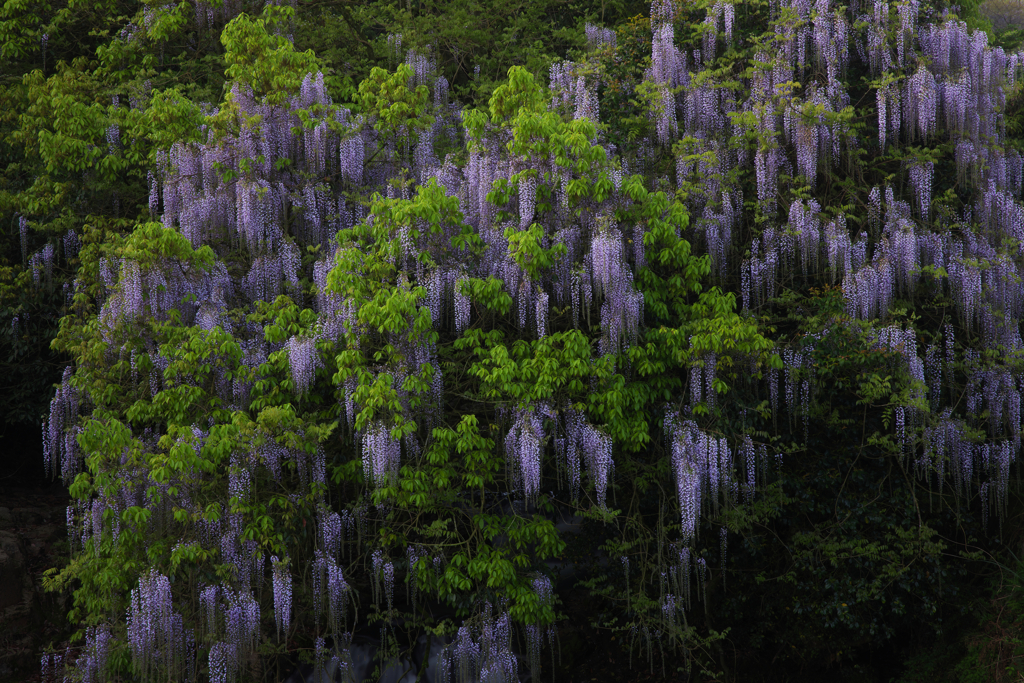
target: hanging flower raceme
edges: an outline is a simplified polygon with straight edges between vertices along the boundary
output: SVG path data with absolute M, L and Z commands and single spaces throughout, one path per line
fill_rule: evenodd
M 613 442 L 611 438 L 589 423 L 583 413 L 570 409 L 564 412 L 564 438 L 557 440 L 556 445 L 562 456 L 565 470 L 569 477 L 570 489 L 574 499 L 579 497 L 581 482 L 581 460 L 585 464 L 594 484 L 598 506 L 602 508 L 606 507 L 606 495 L 614 465 L 612 456 Z
M 164 670 L 166 676 L 179 680 L 191 679 L 195 666 L 194 636 L 191 629 L 186 629 L 181 615 L 174 611 L 170 580 L 152 568 L 149 574 L 140 578 L 139 586 L 132 590 L 128 615 L 128 638 L 134 664 L 141 672 Z
M 732 471 L 732 454 L 725 438 L 713 438 L 701 430 L 694 421 L 682 419 L 671 413 L 665 418 L 665 432 L 671 452 L 672 463 L 681 513 L 681 528 L 684 539 L 689 540 L 697 535 L 700 516 L 707 506 L 717 510 L 721 499 L 731 495 L 733 486 Z
M 534 500 L 539 491 L 541 472 L 541 459 L 545 437 L 542 420 L 537 409 L 517 407 L 514 413 L 514 422 L 505 439 L 505 453 L 507 461 L 513 465 L 518 489 L 528 501 Z
M 292 381 L 298 394 L 306 394 L 314 383 L 316 370 L 322 365 L 316 346 L 317 337 L 303 337 L 293 336 L 287 341 L 288 358 Z
M 391 486 L 397 478 L 401 455 L 401 443 L 393 438 L 390 430 L 383 421 L 378 420 L 370 424 L 362 435 L 364 472 L 367 480 L 377 487 Z

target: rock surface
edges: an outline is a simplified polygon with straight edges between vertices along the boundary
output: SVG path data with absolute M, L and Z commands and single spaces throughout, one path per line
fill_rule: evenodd
M 66 617 L 66 596 L 43 592 L 43 571 L 59 564 L 68 547 L 64 520 L 69 499 L 67 491 L 58 483 L 44 490 L 0 487 L 0 683 L 21 683 L 40 679 L 40 654 L 49 644 L 64 644 L 69 634 Z

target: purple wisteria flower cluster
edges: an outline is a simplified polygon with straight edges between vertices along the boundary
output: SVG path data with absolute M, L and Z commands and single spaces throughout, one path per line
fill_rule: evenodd
M 545 439 L 542 417 L 535 411 L 516 408 L 514 422 L 505 439 L 505 452 L 506 460 L 513 468 L 517 488 L 527 500 L 534 500 L 539 491 L 541 476 L 541 457 Z
M 185 626 L 182 616 L 174 610 L 171 586 L 168 578 L 152 569 L 149 575 L 140 578 L 139 586 L 132 591 L 128 616 L 128 639 L 134 663 L 145 677 L 150 670 L 164 670 L 166 676 L 179 680 L 195 681 L 196 671 L 194 636 L 193 631 Z
M 738 493 L 738 483 L 733 479 L 734 460 L 733 453 L 726 439 L 713 437 L 704 432 L 694 421 L 682 419 L 677 415 L 669 413 L 665 419 L 665 432 L 667 444 L 671 451 L 671 459 L 681 511 L 681 528 L 684 539 L 691 540 L 697 535 L 700 516 L 706 512 L 717 511 L 723 500 L 735 499 Z
M 456 683 L 473 683 L 477 681 L 492 681 L 496 683 L 512 683 L 519 680 L 519 660 L 512 648 L 512 621 L 507 612 L 499 611 L 495 612 L 490 603 L 485 603 L 476 621 L 481 625 L 475 630 L 465 625 L 459 629 L 454 642 L 443 650 L 438 660 L 437 676 L 442 680 L 450 680 Z
M 594 485 L 598 506 L 602 508 L 606 507 L 606 496 L 614 468 L 612 439 L 587 421 L 584 413 L 569 409 L 563 413 L 563 437 L 555 440 L 556 452 L 560 455 L 569 479 L 571 494 L 575 500 L 581 493 L 581 460 L 586 466 Z

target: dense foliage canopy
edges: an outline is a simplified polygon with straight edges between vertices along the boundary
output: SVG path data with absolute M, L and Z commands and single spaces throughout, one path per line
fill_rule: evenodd
M 2 273 L 5 343 L 20 366 L 9 395 L 10 421 L 39 418 L 41 385 L 58 384 L 42 424 L 46 470 L 69 485 L 70 562 L 49 572 L 48 588 L 73 592 L 74 647 L 43 657 L 44 677 L 64 669 L 73 680 L 276 681 L 298 658 L 334 672 L 355 671 L 349 645 L 368 632 L 396 659 L 429 634 L 442 648 L 421 673 L 434 681 L 506 681 L 549 678 L 567 591 L 584 591 L 593 627 L 613 633 L 650 668 L 710 680 L 817 675 L 827 667 L 862 666 L 914 675 L 1003 676 L 1018 655 L 990 632 L 1004 622 L 977 614 L 1019 544 L 1019 462 L 1024 381 L 1024 159 L 1020 136 L 1024 55 L 973 12 L 910 0 L 655 1 L 649 8 L 611 2 L 290 4 L 81 2 L 56 5 L 8 0 L 0 13 L 0 54 L 5 62 L 0 220 L 11 226 Z

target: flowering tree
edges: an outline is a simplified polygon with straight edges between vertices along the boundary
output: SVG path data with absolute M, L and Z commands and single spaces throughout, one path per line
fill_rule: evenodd
M 1011 499 L 1011 466 L 1020 447 L 1022 159 L 1007 131 L 1007 100 L 1018 95 L 1023 56 L 991 47 L 955 17 L 911 0 L 851 5 L 793 0 L 742 11 L 730 2 L 677 3 L 655 0 L 649 17 L 617 32 L 588 26 L 589 54 L 551 67 L 547 85 L 520 66 L 493 89 L 486 111 L 459 107 L 429 51 L 409 50 L 395 71 L 375 68 L 356 89 L 351 110 L 332 100 L 321 63 L 288 38 L 294 10 L 274 5 L 233 18 L 224 28 L 226 94 L 218 106 L 198 105 L 177 91 L 152 92 L 145 112 L 113 115 L 98 105 L 82 108 L 70 149 L 111 175 L 125 169 L 125 131 L 147 131 L 153 156 L 136 158 L 148 181 L 147 213 L 126 232 L 68 237 L 81 265 L 55 346 L 73 357 L 44 424 L 47 468 L 70 486 L 73 559 L 48 585 L 74 588 L 73 619 L 85 641 L 73 668 L 84 680 L 249 680 L 298 649 L 319 666 L 345 667 L 353 633 L 372 625 L 393 654 L 424 630 L 444 637 L 437 668 L 462 681 L 519 677 L 519 653 L 538 679 L 542 649 L 555 638 L 560 578 L 573 540 L 558 527 L 566 511 L 588 531 L 588 557 L 574 570 L 581 586 L 617 610 L 602 622 L 648 653 L 676 649 L 707 663 L 727 636 L 713 621 L 697 624 L 695 606 L 739 605 L 769 574 L 796 592 L 795 604 L 839 635 L 896 636 L 876 615 L 890 604 L 896 617 L 923 584 L 926 615 L 954 529 L 1003 519 Z M 842 492 L 876 485 L 856 465 L 864 457 L 889 486 L 893 513 L 847 502 Z M 754 563 L 765 527 L 781 539 L 787 557 L 755 572 L 727 572 L 727 563 Z M 26 260 L 25 282 L 48 287 L 55 251 L 49 244 Z M 808 486 L 832 490 L 841 482 L 831 518 L 817 502 L 794 512 Z M 638 40 L 644 27 L 645 70 L 619 65 Z M 826 588 L 821 556 L 854 569 Z M 39 134 L 47 159 L 61 164 L 55 136 Z M 859 514 L 838 515 L 840 504 L 870 508 L 858 537 Z M 814 478 L 832 462 L 843 477 Z
M 463 676 L 496 668 L 517 676 L 508 638 L 513 627 L 523 634 L 534 671 L 556 607 L 545 563 L 565 548 L 549 516 L 557 499 L 605 522 L 615 521 L 613 473 L 651 466 L 651 426 L 676 415 L 665 403 L 699 357 L 710 397 L 726 390 L 712 357 L 741 354 L 758 368 L 769 361 L 770 344 L 734 312 L 734 298 L 702 287 L 710 259 L 692 255 L 685 239 L 686 212 L 637 176 L 627 177 L 598 139 L 594 91 L 582 80 L 548 92 L 525 70 L 513 69 L 491 99 L 490 113 L 465 111 L 463 133 L 429 64 L 375 72 L 360 88 L 360 116 L 332 103 L 313 60 L 274 32 L 289 12 L 270 5 L 260 20 L 239 16 L 223 33 L 232 86 L 221 107 L 205 112 L 199 135 L 172 143 L 151 181 L 151 221 L 82 255 L 82 277 L 57 343 L 74 357 L 45 425 L 48 467 L 65 478 L 77 502 L 68 512 L 75 535 L 75 561 L 51 579 L 53 586 L 76 584 L 73 619 L 86 625 L 81 676 L 233 680 L 255 675 L 274 648 L 299 632 L 315 640 L 314 656 L 344 658 L 354 604 L 393 641 L 398 616 L 431 627 L 439 603 L 467 621 L 445 661 Z M 732 446 L 684 420 L 672 464 L 683 508 L 682 543 L 696 537 L 700 509 L 732 499 Z M 438 160 L 439 140 L 467 139 L 468 160 Z M 686 626 L 671 609 L 661 611 L 681 644 Z M 574 102 L 568 116 L 551 98 Z M 395 593 L 396 580 L 408 585 L 405 600 Z

